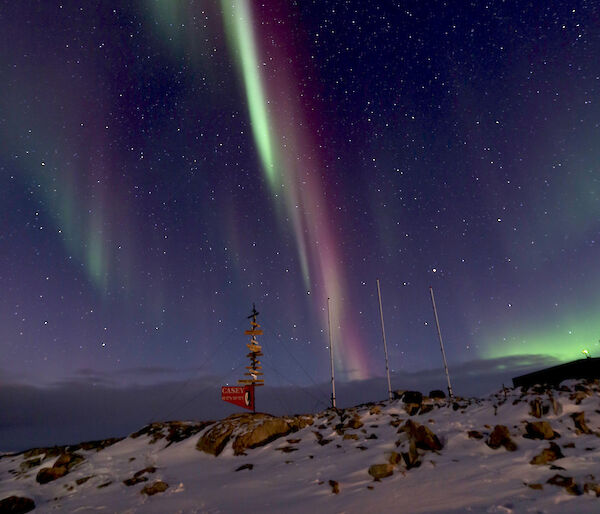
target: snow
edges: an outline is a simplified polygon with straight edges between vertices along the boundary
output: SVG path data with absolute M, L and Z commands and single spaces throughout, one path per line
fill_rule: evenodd
M 85 459 L 65 476 L 46 484 L 38 484 L 35 479 L 39 469 L 53 465 L 56 457 L 46 459 L 29 470 L 20 472 L 25 455 L 2 455 L 0 459 L 0 499 L 13 495 L 30 497 L 37 504 L 34 512 L 211 513 L 249 512 L 324 513 L 397 512 L 535 512 L 552 513 L 600 511 L 600 500 L 593 491 L 575 497 L 561 487 L 545 483 L 556 474 L 573 477 L 582 492 L 584 483 L 600 483 L 600 400 L 600 387 L 596 384 L 588 385 L 589 393 L 578 405 L 574 397 L 575 381 L 565 383 L 571 391 L 551 391 L 563 410 L 555 413 L 551 406 L 540 420 L 549 422 L 560 437 L 554 440 L 560 447 L 565 457 L 545 465 L 533 465 L 528 462 L 550 442 L 523 437 L 526 422 L 538 421 L 530 412 L 530 402 L 537 397 L 549 406 L 546 392 L 522 394 L 520 389 L 503 391 L 483 399 L 459 400 L 460 409 L 454 410 L 450 401 L 429 401 L 434 408 L 429 412 L 408 417 L 401 400 L 378 403 L 382 410 L 377 414 L 367 405 L 354 408 L 364 426 L 357 429 L 346 429 L 345 434 L 356 434 L 358 439 L 344 439 L 335 429 L 341 418 L 330 410 L 316 414 L 312 425 L 236 457 L 230 445 L 217 457 L 196 450 L 197 441 L 210 427 L 180 442 L 169 444 L 163 438 L 153 443 L 150 435 L 128 438 L 101 450 L 77 450 Z M 392 476 L 376 481 L 368 474 L 369 465 L 387 462 L 391 451 L 407 451 L 408 445 L 391 421 L 409 419 L 427 425 L 444 444 L 440 452 L 420 451 L 421 466 L 409 469 L 402 464 L 396 467 Z M 494 450 L 486 445 L 487 436 L 497 424 L 506 425 L 519 449 L 511 453 L 502 447 Z M 170 485 L 166 491 L 152 496 L 141 494 L 141 488 L 160 479 Z M 122 482 L 146 467 L 156 467 L 156 472 L 144 474 L 149 480 L 128 487 Z M 578 433 L 570 414 L 582 411 L 593 434 Z M 469 430 L 482 432 L 484 439 L 468 438 Z M 319 445 L 315 431 L 332 442 Z M 339 494 L 333 494 L 330 479 L 339 483 Z M 542 484 L 543 490 L 532 489 L 526 484 Z M 252 469 L 235 470 L 246 464 L 252 464 Z M 88 480 L 78 485 L 75 480 L 90 476 Z M 294 451 L 281 451 L 290 446 Z

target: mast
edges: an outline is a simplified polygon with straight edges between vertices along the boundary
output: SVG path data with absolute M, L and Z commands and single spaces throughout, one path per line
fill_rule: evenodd
M 430 292 L 433 308 L 437 329 L 443 361 L 445 372 L 447 378 L 448 390 L 450 399 L 453 401 L 454 397 L 451 385 L 447 363 L 442 338 L 439 322 L 435 301 L 433 289 L 430 285 Z
M 329 340 L 330 357 L 331 367 L 331 375 L 332 391 L 331 400 L 332 404 L 332 408 L 336 408 L 335 384 L 334 371 L 333 349 L 332 340 L 331 326 L 330 307 L 330 298 L 328 298 L 327 301 L 328 320 Z
M 384 325 L 384 321 L 382 309 L 382 302 L 380 288 L 380 282 L 377 278 L 377 287 L 379 303 L 379 307 L 381 323 L 381 327 L 384 347 L 385 357 L 386 372 L 388 385 L 388 394 L 389 400 L 392 400 L 392 394 L 390 376 L 389 369 L 388 354 L 386 340 L 385 330 Z

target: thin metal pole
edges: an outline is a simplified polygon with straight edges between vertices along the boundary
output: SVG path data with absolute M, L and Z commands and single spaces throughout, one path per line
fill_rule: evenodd
M 446 377 L 447 377 L 448 389 L 450 399 L 454 399 L 454 397 L 451 385 L 447 363 L 446 358 L 445 352 L 442 339 L 438 316 L 435 302 L 433 289 L 430 285 L 430 292 L 433 308 L 437 329 L 443 361 Z
M 380 282 L 377 278 L 377 287 L 379 303 L 379 309 L 380 313 L 382 334 L 384 346 L 386 371 L 388 386 L 388 392 L 389 400 L 392 400 L 392 394 L 390 376 L 389 369 L 388 354 L 386 340 L 385 330 L 384 325 L 384 321 L 382 309 L 382 304 L 380 288 Z
M 330 357 L 331 365 L 331 373 L 332 393 L 331 398 L 332 406 L 335 410 L 336 406 L 335 385 L 334 370 L 333 349 L 331 328 L 330 305 L 330 298 L 328 298 L 327 301 L 328 318 L 329 340 Z

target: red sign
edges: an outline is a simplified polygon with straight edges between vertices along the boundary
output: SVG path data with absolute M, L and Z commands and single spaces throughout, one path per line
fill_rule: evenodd
M 221 393 L 221 398 L 222 400 L 247 409 L 254 410 L 254 390 L 253 386 L 248 385 L 246 386 L 222 386 Z

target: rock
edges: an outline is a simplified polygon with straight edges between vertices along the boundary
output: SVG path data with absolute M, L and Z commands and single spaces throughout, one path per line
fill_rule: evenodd
M 0 501 L 0 513 L 5 514 L 23 514 L 31 511 L 35 509 L 35 503 L 32 499 L 25 497 L 14 496 L 10 496 L 1 500 Z
M 242 465 L 234 470 L 237 471 L 235 472 L 241 471 L 246 469 L 251 470 L 254 468 L 253 464 L 249 463 Z
M 24 473 L 31 469 L 40 465 L 42 461 L 42 457 L 38 457 L 31 459 L 21 462 L 19 470 Z
M 593 432 L 587 425 L 585 421 L 585 412 L 580 412 L 570 414 L 573 420 L 576 430 L 577 434 L 583 433 L 588 434 L 592 434 Z
M 431 391 L 430 391 L 428 396 L 433 399 L 445 399 L 446 397 L 446 395 L 444 391 L 440 390 L 433 390 Z
M 138 483 L 148 481 L 148 477 L 142 476 L 149 473 L 153 473 L 156 471 L 156 467 L 150 466 L 145 468 L 134 473 L 133 477 L 125 480 L 122 482 L 127 486 L 132 486 Z
M 331 486 L 333 495 L 334 494 L 339 494 L 340 491 L 339 484 L 337 481 L 333 480 L 329 480 L 329 485 Z
M 541 453 L 535 456 L 530 462 L 530 464 L 535 465 L 542 465 L 556 460 L 564 457 L 564 456 L 559 446 L 555 442 L 550 442 L 550 447 L 543 449 Z
M 78 449 L 89 451 L 89 450 L 93 450 L 100 451 L 103 449 L 123 440 L 123 436 L 118 438 L 110 438 L 101 440 L 89 441 L 84 442 L 80 443 L 74 447 L 69 447 L 70 450 L 74 451 Z
M 141 490 L 141 494 L 145 494 L 149 496 L 166 491 L 169 488 L 168 484 L 160 480 L 158 480 L 151 485 L 147 485 Z
M 407 420 L 406 423 L 398 430 L 405 432 L 408 436 L 410 440 L 414 441 L 417 447 L 423 449 L 423 450 L 438 451 L 442 449 L 442 445 L 438 438 L 427 426 L 414 422 L 411 420 Z
M 344 426 L 344 428 L 354 429 L 358 429 L 362 427 L 363 427 L 363 423 L 358 415 L 354 415 Z
M 381 479 L 392 475 L 394 466 L 388 463 L 383 464 L 375 464 L 370 466 L 368 472 L 373 477 L 375 481 L 379 481 Z
M 483 439 L 484 436 L 483 435 L 481 432 L 473 430 L 469 430 L 471 431 L 468 431 L 468 436 L 469 438 L 478 439 Z
M 358 440 L 358 438 L 359 438 L 357 434 L 344 434 L 343 436 L 343 440 Z
M 188 423 L 177 421 L 171 421 L 166 424 L 168 428 L 168 432 L 166 439 L 169 443 L 169 445 L 175 443 L 180 442 L 195 435 L 214 422 L 211 421 L 198 423 Z
M 199 440 L 196 446 L 198 450 L 217 456 L 222 452 L 230 438 L 235 427 L 233 424 L 221 423 L 217 423 L 214 427 L 207 431 Z
M 402 400 L 404 403 L 413 404 L 421 404 L 423 401 L 423 396 L 421 392 L 417 391 L 406 391 L 402 396 Z
M 415 441 L 411 441 L 409 445 L 409 452 L 402 452 L 402 457 L 405 463 L 407 469 L 411 469 L 420 466 L 419 456 L 417 450 L 417 448 L 414 442 Z
M 561 487 L 565 488 L 568 493 L 577 496 L 583 494 L 579 488 L 572 477 L 564 476 L 557 474 L 547 480 L 547 483 Z
M 577 391 L 569 396 L 569 397 L 571 401 L 575 401 L 576 405 L 582 404 L 580 403 L 589 396 L 590 396 L 590 393 L 585 391 L 577 390 Z
M 381 406 L 377 405 L 370 407 L 369 413 L 372 415 L 376 415 L 381 413 Z
M 507 451 L 514 451 L 517 449 L 517 445 L 512 441 L 508 428 L 504 425 L 496 425 L 487 440 L 486 443 L 490 448 L 494 449 L 498 449 L 500 446 L 504 446 Z
M 599 484 L 592 482 L 586 482 L 584 485 L 584 493 L 588 493 L 592 492 L 596 494 L 596 497 L 600 497 L 600 484 Z
M 59 457 L 54 463 L 53 467 L 61 467 L 63 466 L 67 468 L 67 471 L 69 471 L 78 464 L 86 460 L 82 456 L 75 453 L 62 453 Z
M 537 483 L 531 483 L 526 485 L 528 486 L 528 487 L 535 490 L 543 490 L 543 484 Z
M 540 421 L 538 422 L 528 422 L 525 427 L 526 431 L 525 437 L 533 439 L 542 439 L 546 440 L 553 439 L 560 436 L 552 429 L 550 424 L 546 421 Z
M 81 485 L 89 480 L 94 477 L 94 475 L 90 475 L 78 479 L 75 481 L 77 485 Z
M 36 481 L 41 484 L 45 484 L 55 480 L 64 476 L 68 473 L 67 466 L 61 466 L 57 467 L 53 466 L 54 467 L 47 467 L 43 468 L 38 472 L 36 477 Z
M 97 486 L 97 489 L 99 489 L 107 487 L 112 484 L 112 481 L 107 481 L 109 482 L 106 482 Z
M 398 453 L 394 451 L 391 451 L 388 457 L 388 462 L 391 464 L 395 466 L 399 465 L 402 461 L 402 456 Z
M 253 425 L 249 424 L 248 430 L 237 437 L 232 444 L 235 455 L 241 455 L 245 450 L 262 446 L 280 437 L 290 433 L 291 428 L 287 422 L 282 418 L 267 417 L 263 421 Z
M 540 398 L 536 398 L 530 402 L 530 413 L 533 417 L 540 418 L 544 415 L 548 413 L 549 409 L 549 406 L 543 404 L 542 400 Z

